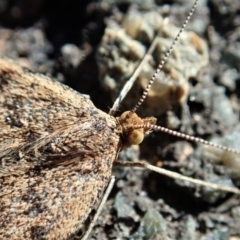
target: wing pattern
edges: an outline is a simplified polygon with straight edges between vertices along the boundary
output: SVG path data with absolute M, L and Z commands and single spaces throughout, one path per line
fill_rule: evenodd
M 98 201 L 107 185 L 111 176 L 112 165 L 117 156 L 121 143 L 118 131 L 116 127 L 116 120 L 105 113 L 97 109 L 88 98 L 59 83 L 40 75 L 34 74 L 5 59 L 0 59 L 0 213 L 0 239 L 67 239 L 79 229 L 86 219 L 91 210 Z

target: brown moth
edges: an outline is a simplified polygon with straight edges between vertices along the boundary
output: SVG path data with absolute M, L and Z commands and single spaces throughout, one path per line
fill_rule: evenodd
M 135 113 L 125 112 L 119 117 L 115 118 L 97 109 L 88 98 L 59 83 L 40 75 L 34 74 L 27 70 L 6 59 L 0 59 L 0 106 L 1 112 L 0 121 L 2 128 L 0 134 L 0 154 L 1 160 L 0 179 L 0 206 L 1 210 L 0 221 L 0 237 L 4 239 L 67 239 L 73 236 L 77 232 L 99 200 L 108 184 L 112 174 L 112 167 L 122 149 L 133 144 L 138 144 L 142 141 L 145 134 L 151 130 L 162 130 L 155 126 L 156 118 L 139 118 Z M 187 137 L 183 134 L 177 134 L 181 137 Z M 233 187 L 232 192 L 239 193 Z

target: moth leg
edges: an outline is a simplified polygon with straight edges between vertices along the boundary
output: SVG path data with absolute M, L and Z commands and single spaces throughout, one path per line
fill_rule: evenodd
M 161 168 L 151 165 L 144 161 L 128 162 L 116 161 L 115 163 L 114 161 L 114 166 L 132 167 L 136 167 L 144 169 L 148 169 L 150 170 L 169 177 L 175 179 L 181 180 L 193 183 L 193 184 L 203 186 L 208 187 L 221 191 L 233 193 L 239 195 L 240 195 L 240 189 L 233 187 L 222 186 L 212 183 L 201 180 L 188 177 L 178 173 L 174 172 Z
M 114 185 L 115 181 L 115 176 L 111 176 L 111 179 L 108 185 L 100 202 L 96 212 L 91 222 L 88 227 L 88 228 L 84 234 L 81 239 L 83 240 L 87 240 L 95 224 L 95 223 L 99 216 L 107 200 L 108 196 L 109 196 L 112 189 Z
M 121 91 L 118 98 L 115 100 L 114 104 L 109 113 L 110 115 L 114 116 L 115 114 L 118 110 L 121 104 L 121 103 L 126 96 L 128 92 L 129 92 L 140 73 L 143 67 L 149 60 L 153 52 L 156 47 L 158 40 L 158 36 L 156 35 L 153 40 L 150 47 L 149 48 L 143 59 L 141 61 L 137 68 L 134 71 L 132 75 L 128 81 L 126 82 Z

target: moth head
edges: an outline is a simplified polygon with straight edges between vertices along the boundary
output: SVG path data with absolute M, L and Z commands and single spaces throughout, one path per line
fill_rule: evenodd
M 135 112 L 129 111 L 124 111 L 121 116 L 117 118 L 119 125 L 120 130 L 122 134 L 123 141 L 125 146 L 137 145 L 141 143 L 143 140 L 145 135 L 153 129 L 148 125 L 154 125 L 156 122 L 156 118 L 152 117 L 144 118 L 140 118 Z

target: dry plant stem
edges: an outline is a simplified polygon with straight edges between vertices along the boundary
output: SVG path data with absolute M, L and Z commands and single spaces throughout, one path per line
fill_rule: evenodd
M 115 182 L 115 176 L 112 176 L 107 188 L 105 192 L 104 193 L 103 197 L 97 209 L 97 211 L 94 216 L 94 217 L 89 225 L 87 230 L 84 234 L 81 239 L 83 240 L 87 240 L 94 226 L 96 221 L 101 213 L 105 203 L 106 203 L 107 199 L 110 194 Z
M 219 185 L 196 179 L 182 175 L 178 173 L 177 173 L 161 168 L 151 165 L 143 161 L 133 162 L 126 162 L 116 161 L 113 166 L 135 167 L 146 169 L 148 169 L 152 171 L 156 172 L 174 179 L 181 180 L 193 183 L 196 185 L 204 186 L 207 187 L 215 189 L 221 191 L 233 193 L 239 195 L 240 195 L 240 191 L 238 188 L 230 187 L 224 187 Z
M 139 75 L 142 69 L 142 68 L 149 59 L 150 54 L 151 55 L 155 48 L 157 42 L 158 36 L 156 35 L 152 43 L 144 57 L 136 69 L 131 77 L 125 84 L 119 95 L 119 96 L 115 101 L 112 108 L 109 112 L 110 115 L 114 116 L 117 111 L 118 111 L 120 104 L 123 100 L 132 87 L 134 83 Z

